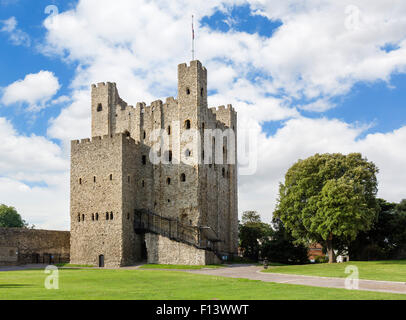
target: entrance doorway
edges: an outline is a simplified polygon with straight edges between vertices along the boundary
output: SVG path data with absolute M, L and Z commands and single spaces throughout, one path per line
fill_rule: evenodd
M 99 267 L 102 268 L 104 267 L 104 255 L 99 255 Z

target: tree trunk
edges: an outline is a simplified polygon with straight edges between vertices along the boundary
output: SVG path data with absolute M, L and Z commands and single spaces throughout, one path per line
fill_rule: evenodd
M 331 233 L 330 233 L 329 237 L 327 241 L 327 251 L 329 258 L 329 263 L 335 263 L 336 261 L 333 246 L 333 237 Z

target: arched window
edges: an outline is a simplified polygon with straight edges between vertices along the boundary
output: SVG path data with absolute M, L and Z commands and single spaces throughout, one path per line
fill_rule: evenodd
M 170 185 L 171 183 L 171 178 L 168 177 L 167 180 L 167 184 Z
M 191 121 L 190 120 L 186 120 L 185 123 L 185 129 L 189 130 L 191 127 Z
M 110 220 L 113 220 L 113 212 L 111 212 L 110 215 Z
M 191 152 L 188 148 L 185 152 L 185 156 L 188 157 L 192 156 L 191 155 Z
M 186 94 L 189 95 L 190 95 L 190 89 L 188 88 L 186 88 Z
M 185 182 L 186 180 L 186 175 L 183 173 L 182 173 L 180 178 L 181 180 L 181 182 Z
M 109 214 L 110 213 L 106 212 L 106 220 L 109 220 Z
M 102 110 L 102 105 L 100 102 L 97 107 L 97 112 L 101 112 Z

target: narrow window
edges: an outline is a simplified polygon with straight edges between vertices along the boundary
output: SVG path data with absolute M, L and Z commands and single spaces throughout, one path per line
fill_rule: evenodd
M 167 184 L 170 185 L 171 183 L 171 178 L 168 177 L 167 180 Z
M 93 181 L 94 179 L 94 183 L 96 183 L 96 176 L 94 176 Z
M 113 212 L 111 212 L 110 215 L 110 220 L 113 220 Z
M 82 182 L 82 179 L 80 177 L 79 179 L 79 183 L 81 186 Z
M 98 221 L 99 217 L 98 213 L 96 213 L 96 221 Z
M 185 123 L 185 129 L 189 130 L 191 127 L 191 121 L 190 120 L 186 120 Z
M 102 105 L 100 102 L 97 107 L 97 112 L 101 112 L 102 110 Z
M 169 199 L 166 201 L 169 203 L 172 201 Z
M 200 92 L 201 96 L 202 97 L 203 97 L 204 89 L 202 87 Z
M 95 217 L 93 213 L 92 214 L 92 221 L 96 220 L 95 219 Z
M 82 221 L 81 220 L 80 218 L 80 214 L 78 214 L 78 222 Z
M 110 174 L 109 179 L 112 180 L 113 178 L 112 174 Z
M 143 134 L 143 139 L 146 139 L 146 131 L 144 129 Z
M 131 183 L 131 178 L 132 177 L 128 176 L 128 183 Z
M 130 218 L 130 214 L 128 212 L 127 214 L 127 220 L 131 219 Z
M 186 88 L 186 94 L 189 95 L 190 95 L 190 89 L 188 88 Z
M 170 134 L 171 136 L 171 126 L 168 126 L 167 131 L 169 136 Z
M 181 181 L 184 182 L 186 181 L 186 176 L 183 172 L 181 175 Z
M 86 215 L 82 214 L 82 221 L 85 221 L 85 216 Z
M 225 170 L 226 169 L 222 168 L 222 176 L 225 177 Z
M 202 129 L 204 132 L 205 128 L 205 123 L 203 121 L 202 125 Z
M 145 182 L 146 181 L 142 180 L 142 187 L 145 187 Z
M 142 164 L 145 165 L 146 165 L 146 157 L 144 154 L 142 157 Z
M 109 214 L 110 213 L 106 212 L 106 220 L 109 220 Z
M 188 148 L 185 152 L 185 156 L 188 157 L 192 156 L 191 155 L 191 152 Z

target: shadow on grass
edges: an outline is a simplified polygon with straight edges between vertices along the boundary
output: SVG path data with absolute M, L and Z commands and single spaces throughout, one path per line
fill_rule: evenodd
M 0 289 L 5 288 L 19 288 L 30 287 L 34 287 L 34 285 L 28 284 L 0 284 Z

